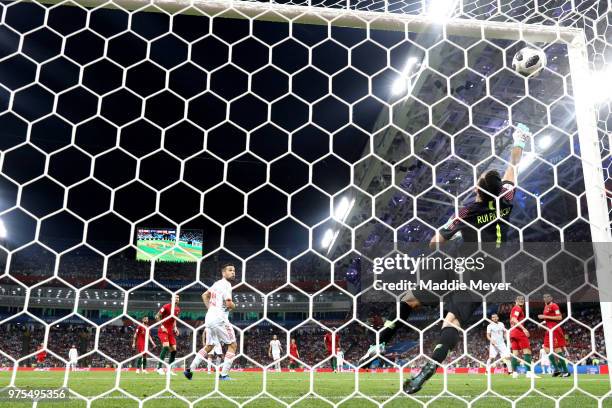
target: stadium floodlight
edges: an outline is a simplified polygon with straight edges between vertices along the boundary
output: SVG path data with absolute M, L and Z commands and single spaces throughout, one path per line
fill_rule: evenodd
M 1 219 L 0 222 L 0 239 L 5 239 L 7 236 L 7 231 L 3 221 Z
M 410 87 L 410 80 L 407 78 L 398 78 L 393 84 L 391 88 L 391 91 L 393 95 L 399 95 L 405 93 Z
M 342 219 L 344 215 L 345 215 L 347 211 L 349 206 L 349 202 L 348 198 L 344 197 L 340 200 L 340 202 L 336 207 L 334 214 L 335 218 L 338 219 Z
M 538 142 L 538 147 L 541 149 L 547 149 L 552 143 L 552 139 L 550 135 L 546 135 L 542 137 L 541 137 Z
M 326 249 L 326 248 L 330 247 L 331 244 L 334 237 L 334 231 L 330 228 L 328 229 L 327 229 L 321 241 L 321 244 L 322 248 Z
M 393 95 L 397 95 L 410 92 L 412 88 L 412 83 L 410 79 L 410 75 L 413 69 L 417 63 L 417 58 L 413 57 L 409 57 L 405 65 L 401 75 L 393 84 L 391 90 Z
M 355 203 L 355 199 L 350 200 L 346 197 L 343 197 L 339 203 L 336 207 L 334 211 L 334 219 L 341 221 L 345 221 Z

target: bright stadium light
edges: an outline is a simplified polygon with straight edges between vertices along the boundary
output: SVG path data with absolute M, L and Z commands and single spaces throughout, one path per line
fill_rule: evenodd
M 334 215 L 336 219 L 342 219 L 348 210 L 349 206 L 349 202 L 348 198 L 344 197 L 340 200 L 340 201 L 335 210 Z
M 2 220 L 0 220 L 0 239 L 3 239 L 7 237 L 7 231 L 5 226 Z
M 398 78 L 393 84 L 391 88 L 391 91 L 393 95 L 398 95 L 406 93 L 406 91 L 410 88 L 409 83 L 409 79 L 402 78 Z
M 443 22 L 447 20 L 452 14 L 456 7 L 457 0 L 432 0 L 429 5 L 429 7 L 426 14 L 439 22 Z
M 400 77 L 393 83 L 391 90 L 393 95 L 397 95 L 409 92 L 411 91 L 412 85 L 410 78 L 410 74 L 417 63 L 417 58 L 413 57 L 408 58 L 408 59 Z
M 343 197 L 340 201 L 336 207 L 334 211 L 334 217 L 335 219 L 343 222 L 347 219 L 350 212 L 355 203 L 355 199 L 349 200 L 347 197 Z
M 608 68 L 604 70 L 592 72 L 590 84 L 589 88 L 590 99 L 595 103 L 601 103 L 612 99 L 612 81 L 609 80 L 612 76 L 612 66 L 608 66 Z
M 552 143 L 552 139 L 550 135 L 545 135 L 540 138 L 538 142 L 538 147 L 541 149 L 547 149 Z
M 328 229 L 327 229 L 321 241 L 321 245 L 324 249 L 329 247 L 331 244 L 334 237 L 334 231 L 330 228 Z

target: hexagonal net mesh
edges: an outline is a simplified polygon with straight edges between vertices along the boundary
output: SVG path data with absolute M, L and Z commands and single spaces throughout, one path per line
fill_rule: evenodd
M 9 391 L 64 388 L 69 407 L 182 406 L 322 406 L 612 406 L 604 331 L 610 336 L 610 164 L 612 12 L 604 1 L 298 1 L 73 1 L 0 2 L 0 264 L 0 401 L 12 401 Z M 483 255 L 489 281 L 509 284 L 508 290 L 472 289 L 469 301 L 459 300 L 453 287 L 411 289 L 390 284 L 425 281 L 424 267 L 387 266 L 386 261 L 412 259 L 458 259 L 470 242 L 469 256 Z M 237 273 L 228 297 L 235 305 L 224 330 L 237 336 L 235 358 L 229 339 L 215 358 L 201 357 L 205 328 L 211 330 L 202 293 L 220 294 L 212 288 L 230 263 Z M 511 362 L 510 350 L 493 354 L 488 337 L 494 313 L 509 329 L 517 295 L 525 296 L 523 328 L 531 334 Z M 465 214 L 484 200 L 481 176 L 493 170 L 513 181 L 471 224 Z M 547 61 L 537 75 L 523 76 L 513 65 L 513 57 L 526 46 L 542 53 Z M 449 311 L 459 318 L 447 356 L 435 357 L 450 329 L 441 329 Z M 427 366 L 438 373 L 416 394 L 404 392 Z M 557 327 L 541 316 L 552 310 L 543 295 L 549 293 L 559 306 Z M 519 123 L 530 128 L 524 148 L 515 147 Z M 539 373 L 543 378 L 509 378 L 506 371 Z M 487 238 L 491 219 L 496 227 L 493 248 Z M 448 274 L 444 282 L 464 281 L 468 276 Z M 571 373 L 573 378 L 549 377 L 553 370 Z M 232 383 L 210 373 L 225 375 L 231 364 Z M 179 374 L 191 366 L 191 382 Z M 407 299 L 420 304 L 406 313 Z M 432 237 L 445 245 L 430 248 Z

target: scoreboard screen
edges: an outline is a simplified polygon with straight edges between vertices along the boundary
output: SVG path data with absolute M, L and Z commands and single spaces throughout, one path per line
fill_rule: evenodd
M 143 261 L 150 261 L 154 259 L 159 262 L 197 262 L 202 256 L 203 234 L 202 230 L 181 230 L 177 240 L 177 233 L 176 229 L 153 228 L 137 228 L 137 259 Z

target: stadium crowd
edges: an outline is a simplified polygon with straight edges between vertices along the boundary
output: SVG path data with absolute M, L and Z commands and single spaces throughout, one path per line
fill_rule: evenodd
M 17 359 L 31 355 L 19 363 L 24 366 L 34 364 L 34 352 L 44 339 L 43 325 L 30 323 L 16 324 L 0 324 L 0 349 L 7 355 Z M 94 327 L 82 324 L 51 325 L 46 349 L 66 359 L 70 345 L 76 345 L 80 357 L 94 350 L 96 331 Z M 130 364 L 137 353 L 132 347 L 134 327 L 130 320 L 125 320 L 122 325 L 104 325 L 100 329 L 98 350 L 119 362 Z M 237 368 L 255 367 L 257 363 L 266 365 L 272 362 L 268 355 L 269 342 L 274 334 L 278 334 L 283 346 L 285 336 L 282 330 L 274 326 L 262 324 L 244 331 L 244 357 L 239 358 L 236 363 Z M 329 367 L 329 362 L 323 339 L 327 330 L 315 323 L 309 323 L 293 330 L 290 335 L 296 340 L 302 361 L 307 365 Z M 338 330 L 341 347 L 346 363 L 355 364 L 364 355 L 373 339 L 372 332 L 356 322 Z M 477 367 L 488 359 L 488 343 L 486 339 L 486 324 L 482 323 L 468 332 L 468 353 L 471 358 L 463 357 L 457 360 L 462 354 L 463 346 L 461 342 L 451 354 L 448 361 L 458 360 L 452 365 Z M 591 331 L 571 319 L 562 326 L 570 340 L 568 349 L 570 361 L 584 364 L 591 353 Z M 397 353 L 390 352 L 385 356 L 389 361 L 380 360 L 376 366 L 388 365 L 390 361 L 401 364 L 415 364 L 415 359 L 419 354 L 419 335 L 417 331 L 402 326 L 397 341 L 409 343 L 407 349 Z M 181 328 L 181 333 L 177 340 L 178 358 L 189 356 L 194 348 L 201 347 L 201 329 L 196 332 L 197 339 L 194 346 L 192 330 Z M 78 364 L 82 367 L 114 367 L 115 363 L 96 352 L 83 357 Z M 601 321 L 600 313 L 595 307 L 578 311 L 577 319 L 588 322 L 592 328 Z M 539 352 L 545 330 L 528 322 L 534 356 Z M 437 332 L 434 328 L 423 332 L 423 350 L 426 354 L 433 348 Z M 595 335 L 596 350 L 604 355 L 604 341 L 599 330 Z M 45 366 L 63 366 L 62 362 L 50 354 Z M 13 364 L 7 356 L 0 354 L 0 364 L 7 367 Z M 328 328 L 342 322 L 322 321 Z M 154 328 L 150 332 L 155 342 L 160 346 Z M 149 350 L 154 357 L 158 350 Z M 197 327 L 203 322 L 191 322 Z M 284 360 L 283 366 L 288 365 L 288 360 Z
M 17 358 L 31 356 L 21 363 L 29 365 L 33 363 L 33 354 L 44 339 L 43 325 L 24 321 L 19 324 L 12 322 L 0 325 L 0 348 L 6 355 L 0 354 L 0 365 L 12 365 L 7 355 Z M 51 351 L 47 364 L 61 365 L 51 354 L 67 356 L 68 349 L 74 344 L 80 355 L 92 352 L 97 330 L 77 318 L 57 325 L 51 324 L 46 348 Z M 16 253 L 11 260 L 11 276 L 29 286 L 54 275 L 55 257 L 40 245 L 32 245 Z M 60 258 L 58 276 L 77 288 L 102 278 L 103 258 L 87 248 L 82 247 L 73 250 Z M 287 264 L 270 254 L 257 257 L 238 267 L 239 275 L 244 274 L 248 284 L 263 292 L 273 290 L 286 283 Z M 594 327 L 602 320 L 597 307 L 583 309 L 573 308 L 573 319 L 562 325 L 570 340 L 568 349 L 570 361 L 584 360 L 591 352 L 591 331 L 577 322 L 583 322 L 589 327 Z M 289 265 L 290 282 L 310 293 L 317 292 L 331 282 L 331 265 L 317 256 L 307 253 Z M 123 288 L 131 287 L 151 278 L 150 263 L 136 261 L 133 249 L 120 252 L 109 259 L 106 277 Z M 136 354 L 131 347 L 133 328 L 128 320 L 122 325 L 103 325 L 99 331 L 99 351 L 113 357 L 117 361 L 127 361 Z M 306 364 L 316 365 L 327 357 L 323 341 L 325 329 L 315 324 L 306 324 L 292 331 L 290 335 L 296 339 L 302 359 Z M 236 366 L 248 367 L 256 361 L 265 365 L 271 362 L 267 354 L 269 340 L 275 333 L 283 337 L 282 332 L 273 326 L 259 325 L 246 331 L 244 352 L 250 359 L 240 358 Z M 355 364 L 374 340 L 373 332 L 362 325 L 355 323 L 340 330 L 340 344 L 347 362 Z M 153 277 L 162 285 L 174 290 L 193 282 L 196 276 L 196 264 L 176 264 L 165 262 L 154 266 Z M 357 315 L 363 323 L 377 330 L 382 328 L 385 315 L 396 305 L 377 301 L 369 301 L 362 295 L 357 303 Z M 477 364 L 487 359 L 488 347 L 485 335 L 486 324 L 481 324 L 468 332 L 468 352 L 475 360 L 462 360 L 459 364 Z M 406 345 L 405 350 L 388 354 L 389 361 L 408 362 L 419 354 L 419 332 L 402 328 L 397 341 L 414 343 Z M 359 259 L 341 261 L 336 271 L 336 283 L 346 288 L 348 283 L 360 283 L 361 263 Z M 223 256 L 212 256 L 203 260 L 200 269 L 201 280 L 206 283 L 217 278 L 217 272 L 221 264 L 227 261 Z M 199 339 L 194 343 L 190 330 L 183 328 L 178 340 L 178 358 L 189 356 L 200 343 Z M 29 312 L 42 319 L 47 312 L 56 319 L 70 312 L 70 300 L 66 306 L 29 307 Z M 439 310 L 426 310 L 413 313 L 410 323 L 422 330 L 438 318 Z M 347 320 L 335 315 L 349 314 L 353 311 L 315 313 L 315 317 L 329 328 L 342 326 Z M 534 354 L 538 352 L 546 331 L 528 322 Z M 83 358 L 80 365 L 100 367 L 114 364 L 99 354 L 93 353 Z M 160 300 L 155 291 L 145 289 L 139 301 L 151 302 L 150 310 L 156 310 L 160 301 L 167 301 L 167 293 Z M 423 331 L 423 353 L 430 352 L 438 330 L 433 328 Z M 283 320 L 285 315 L 280 309 L 277 317 L 267 316 L 270 320 L 289 329 L 303 322 Z M 94 289 L 108 289 L 111 296 L 112 285 L 103 282 L 89 287 L 80 294 L 95 297 Z M 201 316 L 187 311 L 182 319 L 196 327 L 202 326 Z M 596 352 L 604 353 L 603 330 L 596 330 L 595 335 Z M 274 294 L 276 302 L 297 304 L 283 290 Z M 4 319 L 18 313 L 18 308 L 0 305 L 0 314 Z M 499 309 L 503 322 L 508 326 L 509 305 L 501 305 Z M 317 301 L 331 303 L 329 291 L 315 297 L 315 310 Z M 99 315 L 82 314 L 101 325 L 103 315 L 101 310 Z M 252 299 L 248 295 L 256 292 L 235 291 L 241 300 Z M 0 283 L 0 290 L 15 284 L 5 277 Z M 458 346 L 449 358 L 455 359 L 461 355 L 462 345 Z M 74 299 L 74 290 L 66 289 L 63 299 Z M 255 321 L 232 321 L 239 327 L 245 327 Z M 30 301 L 47 295 L 44 289 L 42 295 L 32 292 Z M 57 287 L 59 282 L 55 280 L 48 285 Z M 345 271 L 347 276 L 339 276 L 338 270 Z M 517 270 L 525 266 L 517 261 Z M 154 329 L 153 338 L 158 342 Z

